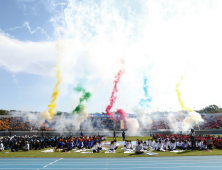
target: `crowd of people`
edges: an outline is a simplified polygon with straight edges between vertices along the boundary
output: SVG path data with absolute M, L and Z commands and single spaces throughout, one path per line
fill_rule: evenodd
M 206 135 L 198 135 L 194 137 L 193 137 L 190 135 L 178 135 L 174 134 L 170 135 L 165 135 L 161 134 L 163 135 L 153 135 L 153 139 L 149 140 L 148 141 L 148 147 L 150 147 L 156 150 L 174 150 L 178 149 L 187 150 L 205 150 L 217 148 L 218 149 L 222 149 L 222 138 L 218 135 L 217 137 L 213 135 L 214 136 Z
M 28 121 L 24 121 L 22 117 L 18 117 L 14 118 L 14 119 L 11 130 L 14 131 L 30 131 L 30 122 Z
M 57 151 L 57 150 L 61 150 L 65 152 L 76 148 L 79 149 L 87 148 L 88 149 L 96 148 L 96 152 L 99 148 L 100 151 L 102 148 L 102 142 L 107 139 L 106 138 L 105 136 L 99 136 L 101 135 L 95 136 L 84 136 L 82 132 L 81 133 L 82 136 L 78 137 L 56 137 L 58 136 L 52 137 L 41 137 L 36 135 L 32 136 L 15 136 L 17 135 L 10 137 L 1 137 L 0 140 L 0 151 L 3 150 L 9 150 L 13 152 L 16 152 L 20 150 L 26 151 L 33 150 L 39 150 L 52 147 Z
M 80 137 L 71 137 L 59 138 L 59 139 L 57 143 L 55 151 L 61 151 L 66 152 L 75 149 L 92 149 L 94 153 L 95 152 L 100 152 L 98 151 L 102 150 L 103 145 L 103 141 L 107 139 L 106 138 L 105 136 L 99 136 L 101 135 L 95 136 L 84 136 L 82 132 Z
M 106 140 L 106 136 L 84 136 L 82 132 L 79 137 L 71 137 L 73 136 L 65 137 L 58 136 L 52 137 L 28 136 L 16 136 L 0 138 L 0 151 L 5 150 L 9 150 L 12 152 L 16 152 L 20 150 L 24 151 L 35 150 L 39 150 L 53 147 L 57 151 L 67 152 L 71 150 L 77 150 L 90 149 L 94 153 L 99 153 L 103 149 L 109 152 L 115 152 L 118 147 L 116 140 L 111 141 L 108 148 L 104 147 L 104 141 Z M 218 149 L 222 149 L 222 138 L 218 135 L 219 136 L 201 135 L 192 135 L 172 134 L 166 135 L 162 134 L 152 135 L 152 139 L 148 139 L 147 141 L 142 141 L 137 139 L 135 148 L 131 141 L 125 139 L 125 132 L 122 139 L 125 140 L 124 152 L 127 151 L 135 152 L 137 154 L 141 154 L 149 150 L 161 151 L 166 152 L 166 151 L 185 150 L 207 150 L 216 148 Z
M 4 131 L 8 129 L 10 126 L 13 120 L 13 117 L 1 117 L 0 120 L 0 131 Z

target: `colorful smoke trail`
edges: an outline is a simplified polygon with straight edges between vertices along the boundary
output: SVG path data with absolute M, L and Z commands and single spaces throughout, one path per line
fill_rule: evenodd
M 124 72 L 124 69 L 120 69 L 118 73 L 115 77 L 114 86 L 113 90 L 111 94 L 110 100 L 110 104 L 106 107 L 106 111 L 107 115 L 111 117 L 112 118 L 114 118 L 114 113 L 111 112 L 111 110 L 113 106 L 116 101 L 117 97 L 115 95 L 118 91 L 118 90 L 117 86 L 120 81 L 121 78 Z
M 86 92 L 86 90 L 82 87 L 83 86 L 79 83 L 76 88 L 74 88 L 75 91 L 79 93 L 82 92 L 82 96 L 80 97 L 78 106 L 72 111 L 72 114 L 79 113 L 83 110 L 84 106 L 82 103 L 85 101 L 88 101 L 89 99 L 92 95 L 90 92 Z
M 178 98 L 178 102 L 179 100 L 180 104 L 184 111 L 187 110 L 187 111 L 192 112 L 193 110 L 185 106 L 184 103 L 181 98 L 181 94 L 179 88 L 183 79 L 184 79 L 184 76 L 182 76 L 180 80 L 176 86 L 176 91 Z
M 150 107 L 149 103 L 152 101 L 152 97 L 150 96 L 148 92 L 149 88 L 147 81 L 147 77 L 145 75 L 143 83 L 143 89 L 145 97 L 145 100 L 144 98 L 140 99 L 139 106 L 144 108 L 145 107 Z
M 60 75 L 61 68 L 59 66 L 56 70 L 55 68 L 56 74 L 57 82 L 53 90 L 52 98 L 51 102 L 48 106 L 49 111 L 51 118 L 55 115 L 56 111 L 55 109 L 57 108 L 56 101 L 58 97 L 59 93 L 59 89 L 58 87 L 62 80 L 61 76 Z

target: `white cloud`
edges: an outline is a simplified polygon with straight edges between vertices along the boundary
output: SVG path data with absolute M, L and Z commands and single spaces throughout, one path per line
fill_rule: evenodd
M 52 43 L 54 42 L 29 42 L 31 41 L 23 42 L 7 36 L 4 34 L 0 33 L 0 67 L 4 67 L 5 69 L 14 73 L 21 72 L 44 75 L 48 75 L 51 73 L 47 70 L 47 73 L 43 67 L 47 67 L 51 69 L 54 60 L 55 54 L 55 44 Z

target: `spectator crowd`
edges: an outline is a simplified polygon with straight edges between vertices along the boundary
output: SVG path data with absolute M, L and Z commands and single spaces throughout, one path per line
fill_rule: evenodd
M 46 130 L 47 131 L 55 131 L 56 129 L 57 122 L 59 118 L 57 117 L 49 121 L 47 120 L 40 125 L 39 125 L 37 120 L 37 122 L 31 121 L 29 121 L 25 118 L 19 117 L 0 117 L 0 130 L 3 131 L 10 129 L 12 131 L 27 131 L 38 130 L 42 128 Z M 108 118 L 104 118 L 88 117 L 87 119 L 80 124 L 80 128 L 78 127 L 66 125 L 64 129 L 58 129 L 61 130 L 71 131 L 74 130 L 79 130 L 86 131 L 90 129 L 90 130 L 94 131 L 107 130 L 111 131 L 116 130 L 116 131 L 121 130 L 127 130 L 126 124 L 123 120 L 123 124 L 121 126 L 121 121 L 115 121 L 111 120 Z M 159 117 L 161 118 L 156 118 L 152 120 L 152 123 L 146 126 L 140 123 L 140 129 L 138 130 L 145 130 L 149 129 L 153 130 L 164 129 L 169 130 L 173 128 L 172 124 L 177 123 L 177 125 L 181 125 L 178 122 L 183 122 L 184 117 L 175 117 L 174 120 L 175 122 L 171 122 L 165 117 Z M 204 121 L 204 122 L 199 124 L 194 127 L 194 129 L 199 130 L 215 129 L 218 128 L 222 127 L 222 116 L 218 115 L 212 116 L 214 115 L 201 115 Z

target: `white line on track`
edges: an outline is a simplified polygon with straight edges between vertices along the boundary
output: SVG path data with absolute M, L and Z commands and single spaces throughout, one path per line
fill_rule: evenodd
M 58 161 L 64 159 L 62 158 L 59 159 L 52 162 L 47 165 L 46 165 L 42 168 L 45 168 L 50 165 L 52 165 L 52 164 L 57 162 Z

